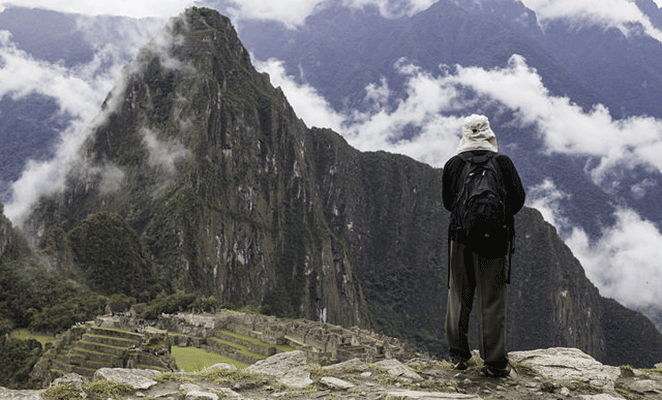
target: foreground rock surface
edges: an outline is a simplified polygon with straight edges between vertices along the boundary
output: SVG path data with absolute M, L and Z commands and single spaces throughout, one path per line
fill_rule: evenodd
M 325 367 L 308 363 L 303 352 L 297 351 L 275 355 L 242 371 L 221 363 L 196 373 L 177 372 L 161 374 L 153 371 L 122 369 L 98 371 L 94 379 L 121 383 L 131 387 L 130 393 L 108 398 L 128 399 L 201 400 L 216 400 L 222 398 L 254 400 L 283 398 L 296 399 L 440 400 L 445 399 L 479 400 L 484 399 L 576 399 L 586 400 L 639 399 L 662 399 L 662 370 L 637 370 L 626 367 L 605 366 L 579 350 L 566 347 L 510 353 L 513 370 L 508 378 L 486 378 L 479 373 L 482 362 L 475 357 L 466 372 L 453 371 L 449 362 L 420 358 L 411 360 L 405 364 L 393 359 L 372 363 L 368 363 L 355 359 Z M 44 391 L 16 391 L 0 388 L 0 399 L 48 399 L 49 393 L 56 385 Z M 81 387 L 81 376 L 69 374 L 53 384 Z

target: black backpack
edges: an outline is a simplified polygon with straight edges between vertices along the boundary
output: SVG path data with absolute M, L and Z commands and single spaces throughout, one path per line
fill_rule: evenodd
M 508 254 L 510 238 L 507 220 L 506 192 L 499 166 L 496 161 L 496 153 L 490 152 L 477 156 L 464 153 L 459 155 L 465 162 L 462 174 L 462 182 L 460 194 L 457 198 L 454 206 L 455 222 L 455 227 L 466 240 L 466 244 L 475 252 L 487 257 L 500 257 Z

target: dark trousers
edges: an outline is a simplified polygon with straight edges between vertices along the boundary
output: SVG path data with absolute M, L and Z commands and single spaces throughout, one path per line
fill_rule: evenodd
M 455 241 L 450 241 L 450 261 L 448 303 L 446 318 L 446 336 L 449 346 L 449 351 L 451 358 L 461 358 L 467 360 L 471 358 L 471 354 L 468 341 L 469 322 L 475 291 L 478 299 L 477 309 L 479 324 L 479 345 L 480 355 L 485 364 L 504 369 L 508 363 L 508 358 L 505 345 L 506 339 L 506 316 L 509 268 L 508 255 L 500 258 L 485 258 L 473 252 L 463 244 Z

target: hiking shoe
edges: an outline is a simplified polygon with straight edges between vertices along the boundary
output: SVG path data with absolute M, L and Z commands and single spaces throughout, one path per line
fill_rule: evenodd
M 510 366 L 508 366 L 505 368 L 500 368 L 492 366 L 486 365 L 481 369 L 481 373 L 483 373 L 486 377 L 499 378 L 504 378 L 509 376 L 511 371 Z
M 453 369 L 463 371 L 468 369 L 468 360 L 466 360 L 460 357 L 452 357 L 451 360 L 451 364 L 453 365 Z
M 453 364 L 454 371 L 455 370 L 463 371 L 468 369 L 468 365 L 466 361 L 464 360 L 459 360 L 458 362 L 454 363 Z

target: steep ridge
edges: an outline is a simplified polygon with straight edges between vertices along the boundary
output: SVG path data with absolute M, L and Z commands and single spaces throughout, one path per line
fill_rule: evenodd
M 70 167 L 65 190 L 42 199 L 23 228 L 36 241 L 59 229 L 72 232 L 94 214 L 107 213 L 117 216 L 136 232 L 146 250 L 148 263 L 163 290 L 185 290 L 215 296 L 222 304 L 253 307 L 277 315 L 326 321 L 343 326 L 362 326 L 394 336 L 441 356 L 445 354 L 443 322 L 446 304 L 447 214 L 440 202 L 441 171 L 403 156 L 379 152 L 358 152 L 333 131 L 307 127 L 295 114 L 280 90 L 272 88 L 267 75 L 257 73 L 228 19 L 209 9 L 192 8 L 175 20 L 126 67 L 125 79 L 108 97 L 76 164 Z M 617 363 L 648 367 L 662 358 L 662 337 L 647 319 L 629 318 L 636 313 L 619 306 L 605 308 L 596 288 L 586 279 L 582 267 L 537 211 L 525 208 L 517 218 L 517 252 L 514 257 L 509 316 L 510 349 L 519 350 L 557 346 L 578 347 L 600 360 L 611 354 L 623 355 Z M 623 349 L 620 342 L 606 339 L 605 320 L 611 330 L 627 317 L 641 340 L 641 347 Z M 99 247 L 98 237 L 68 235 L 71 248 Z M 79 269 L 96 264 L 81 251 L 73 258 Z M 127 250 L 119 245 L 115 254 L 107 254 L 110 265 Z M 136 272 L 146 266 L 135 264 Z M 130 265 L 126 278 L 132 280 Z

